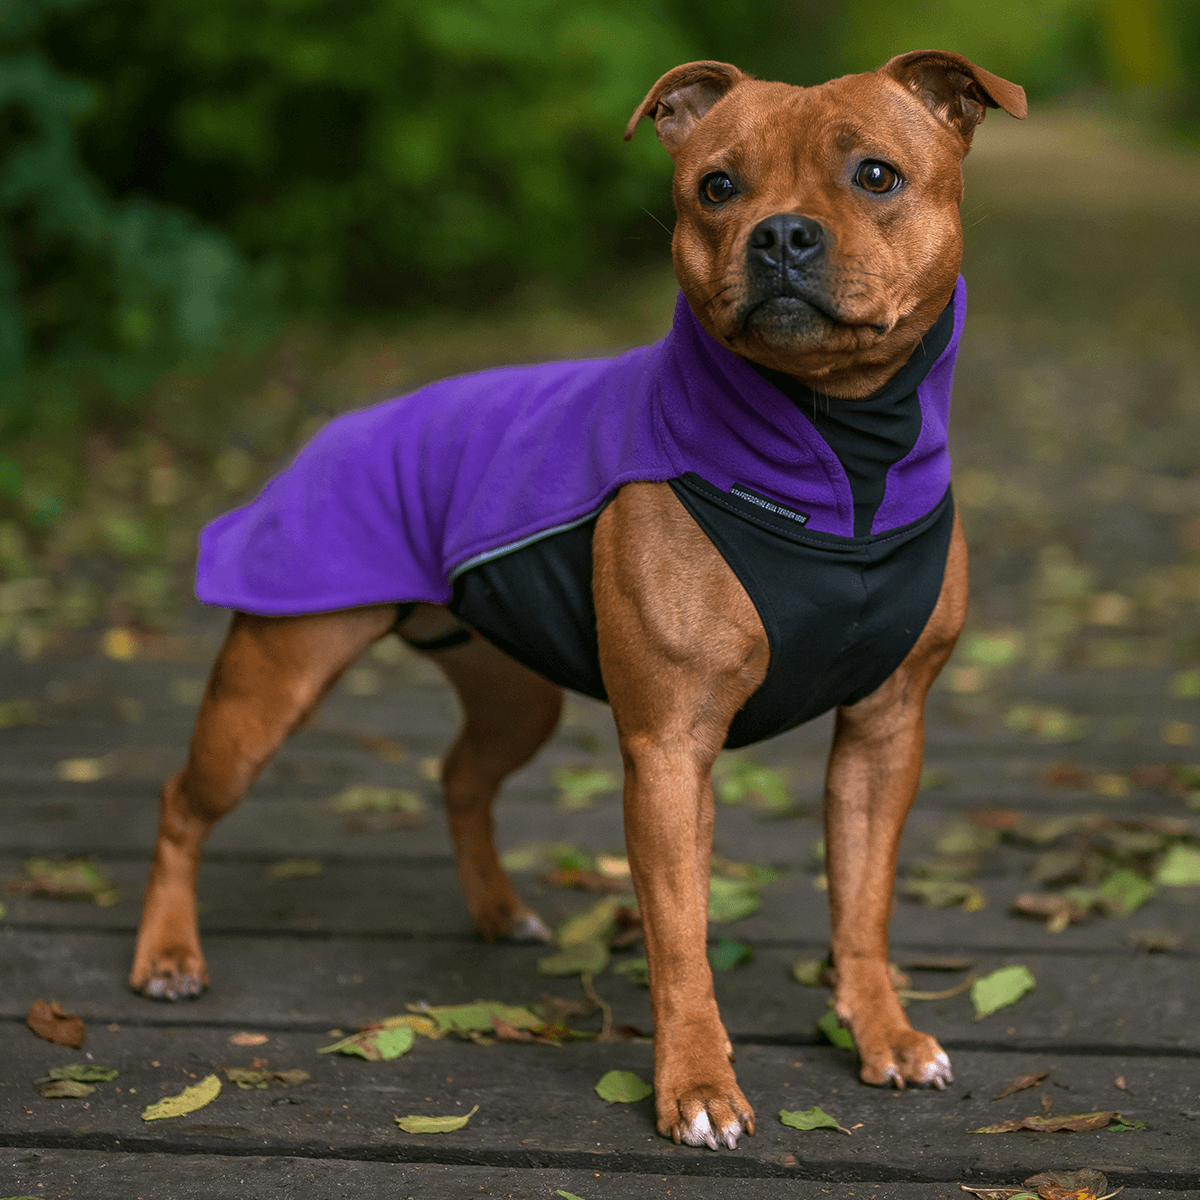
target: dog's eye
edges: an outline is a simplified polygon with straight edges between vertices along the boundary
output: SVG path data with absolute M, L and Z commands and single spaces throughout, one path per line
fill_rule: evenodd
M 737 193 L 737 189 L 733 182 L 728 175 L 718 172 L 706 176 L 701 183 L 701 195 L 712 204 L 719 204 L 729 199 Z
M 870 192 L 880 194 L 894 190 L 900 184 L 900 178 L 897 172 L 885 163 L 869 159 L 860 165 L 854 177 L 855 184 Z

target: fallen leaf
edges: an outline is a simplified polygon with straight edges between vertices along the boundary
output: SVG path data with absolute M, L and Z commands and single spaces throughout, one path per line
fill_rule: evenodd
M 580 942 L 567 945 L 558 953 L 538 960 L 537 970 L 544 975 L 561 976 L 588 973 L 594 974 L 603 970 L 607 964 L 610 956 L 607 946 L 599 942 Z
M 37 1081 L 41 1083 L 57 1080 L 69 1080 L 86 1083 L 109 1082 L 118 1077 L 119 1069 L 88 1063 L 78 1063 L 50 1069 L 45 1079 Z
M 654 1090 L 653 1085 L 647 1083 L 632 1071 L 610 1070 L 596 1083 L 594 1089 L 601 1099 L 609 1103 L 631 1103 L 639 1101 L 652 1094 Z
M 415 1012 L 436 1022 L 442 1034 L 465 1036 L 475 1033 L 489 1032 L 493 1031 L 493 1018 L 498 1017 L 509 1025 L 519 1029 L 534 1029 L 545 1023 L 542 1017 L 536 1014 L 529 1007 L 508 1005 L 499 1002 L 477 1001 L 472 1004 L 444 1006 L 410 1006 Z
M 91 1084 L 70 1079 L 58 1079 L 43 1083 L 39 1088 L 40 1095 L 45 1098 L 82 1098 L 93 1094 L 96 1089 Z
M 625 976 L 633 982 L 642 986 L 649 986 L 649 975 L 648 960 L 644 957 L 623 961 L 614 966 L 613 971 Z
M 1146 1129 L 1146 1122 L 1138 1120 L 1129 1120 L 1123 1117 L 1120 1121 L 1108 1127 L 1107 1132 L 1122 1132 Z
M 840 1125 L 837 1120 L 825 1112 L 818 1105 L 808 1110 L 799 1110 L 791 1111 L 784 1109 L 780 1110 L 779 1117 L 783 1125 L 802 1131 L 807 1131 L 823 1128 L 833 1128 L 850 1136 L 850 1130 Z
M 229 1043 L 233 1045 L 245 1047 L 255 1046 L 263 1044 L 269 1041 L 268 1035 L 262 1034 L 256 1034 L 242 1031 L 234 1035 L 229 1038 Z
M 197 1084 L 186 1088 L 179 1094 L 165 1098 L 145 1108 L 141 1114 L 144 1121 L 148 1121 L 176 1117 L 186 1115 L 208 1105 L 221 1093 L 221 1083 L 217 1075 L 211 1073 Z
M 598 902 L 586 911 L 567 920 L 559 929 L 557 939 L 561 947 L 579 943 L 598 942 L 606 944 L 609 937 L 614 930 L 617 910 L 620 906 L 615 898 L 609 897 Z
M 943 878 L 911 878 L 904 881 L 901 893 L 904 898 L 916 900 L 929 907 L 940 908 L 960 906 L 967 911 L 978 911 L 986 906 L 986 898 L 979 888 L 963 881 Z
M 628 890 L 628 883 L 617 880 L 599 871 L 588 870 L 573 868 L 558 868 L 540 875 L 540 882 L 555 887 L 580 890 L 600 895 L 609 894 L 619 894 Z
M 934 847 L 938 854 L 946 856 L 971 855 L 995 846 L 1001 840 L 999 831 L 981 827 L 977 824 L 960 821 L 953 824 L 941 832 L 935 840 Z
M 571 1192 L 561 1189 L 557 1189 L 555 1194 L 565 1200 L 583 1200 L 583 1198 Z
M 1044 1093 L 1040 1099 L 1041 1115 L 1049 1115 L 1053 1106 L 1053 1097 L 1048 1093 Z
M 410 1115 L 394 1118 L 397 1125 L 405 1132 L 416 1134 L 434 1134 L 451 1132 L 464 1128 L 480 1107 L 476 1104 L 469 1112 L 463 1115 L 434 1116 Z
M 749 945 L 727 936 L 723 935 L 718 940 L 717 945 L 711 950 L 709 955 L 712 966 L 719 970 L 727 971 L 748 963 L 753 959 L 754 953 L 753 948 Z
M 138 641 L 135 634 L 124 628 L 115 627 L 109 629 L 103 634 L 101 643 L 102 651 L 106 657 L 118 661 L 127 661 L 136 657 L 138 650 Z
M 1114 1086 L 1121 1090 L 1127 1090 L 1127 1085 L 1124 1076 L 1119 1076 L 1114 1079 Z
M 63 760 L 58 763 L 56 769 L 58 778 L 66 782 L 81 783 L 97 782 L 109 773 L 111 765 L 106 756 L 97 758 L 76 758 Z
M 36 705 L 30 702 L 17 700 L 0 702 L 0 728 L 5 728 L 17 725 L 38 723 L 39 719 L 38 712 Z
M 897 995 L 903 1001 L 907 1000 L 930 1001 L 948 999 L 965 991 L 973 985 L 976 980 L 976 976 L 972 973 L 960 983 L 949 988 L 938 990 L 918 990 L 902 985 L 897 985 Z
M 444 1035 L 444 1031 L 434 1018 L 412 1014 L 402 1014 L 385 1018 L 381 1022 L 370 1023 L 360 1028 L 355 1032 L 366 1032 L 374 1028 L 390 1029 L 401 1028 L 410 1028 L 416 1036 L 436 1039 Z
M 1039 1200 L 1037 1193 L 1023 1188 L 978 1188 L 959 1183 L 961 1189 L 974 1195 L 980 1200 Z
M 1112 1111 L 1099 1111 L 1089 1113 L 1058 1116 L 1033 1116 L 1014 1119 L 968 1131 L 969 1133 L 990 1134 L 1008 1133 L 1020 1130 L 1039 1132 L 1072 1131 L 1079 1132 L 1101 1129 L 1120 1120 L 1120 1113 Z
M 317 1053 L 336 1053 L 364 1058 L 369 1061 L 390 1061 L 408 1052 L 414 1043 L 414 1032 L 410 1027 L 380 1028 L 353 1034 L 330 1045 L 318 1049 Z
M 1200 849 L 1180 843 L 1171 846 L 1159 867 L 1155 877 L 1158 884 L 1165 886 L 1200 886 Z
M 77 1049 L 82 1046 L 85 1036 L 85 1026 L 81 1018 L 76 1015 L 66 1013 L 56 1001 L 49 1004 L 39 999 L 32 1003 L 26 1017 L 26 1024 L 33 1033 L 46 1040 Z
M 829 965 L 826 959 L 797 959 L 792 966 L 792 975 L 795 980 L 805 986 L 812 987 L 824 987 L 831 986 L 829 975 Z
M 119 895 L 110 882 L 86 859 L 56 861 L 36 856 L 25 861 L 25 878 L 9 886 L 31 897 L 61 900 L 91 901 L 103 907 L 110 906 L 118 901 Z
M 753 883 L 715 876 L 710 879 L 709 888 L 708 914 L 711 921 L 730 921 L 744 917 L 756 911 L 760 905 L 759 890 Z
M 1087 903 L 1080 903 L 1078 899 L 1066 894 L 1042 893 L 1024 893 L 1015 897 L 1010 910 L 1017 915 L 1046 919 L 1048 933 L 1060 933 L 1072 924 L 1079 923 L 1087 917 L 1092 907 L 1090 896 Z
M 830 1007 L 816 1023 L 817 1030 L 823 1034 L 829 1042 L 841 1049 L 853 1051 L 856 1047 L 853 1037 L 849 1030 L 842 1026 L 834 1010 Z
M 1097 899 L 1104 908 L 1113 915 L 1120 917 L 1129 916 L 1154 895 L 1156 890 L 1155 885 L 1143 875 L 1128 869 L 1119 869 L 1108 876 L 1100 883 Z
M 1014 1003 L 1023 995 L 1034 988 L 1036 984 L 1035 978 L 1026 966 L 1018 965 L 1001 968 L 976 980 L 971 989 L 971 997 L 976 1013 L 976 1021 Z
M 554 770 L 552 774 L 559 793 L 556 805 L 560 811 L 570 812 L 577 811 L 590 807 L 599 795 L 619 790 L 622 785 L 621 777 L 609 769 L 590 767 L 562 767 Z
M 962 642 L 960 651 L 968 661 L 980 666 L 995 667 L 1007 666 L 1017 661 L 1024 652 L 1025 643 L 1023 634 L 1016 630 L 997 630 L 992 632 L 971 634 Z
M 1036 1188 L 1039 1200 L 1108 1200 L 1124 1189 L 1120 1188 L 1106 1195 L 1107 1179 L 1101 1172 L 1093 1168 L 1086 1168 L 1075 1172 L 1049 1171 L 1039 1173 L 1025 1180 L 1025 1186 Z
M 1014 732 L 1026 733 L 1047 741 L 1061 741 L 1074 740 L 1084 736 L 1088 726 L 1087 721 L 1058 706 L 1027 704 L 1018 704 L 1010 707 L 1005 715 L 1004 724 Z
M 1048 787 L 1061 787 L 1079 789 L 1090 789 L 1093 784 L 1095 773 L 1072 761 L 1064 760 L 1054 764 L 1042 775 L 1042 783 Z
M 786 786 L 781 775 L 777 772 L 747 759 L 736 759 L 727 767 L 721 767 L 715 791 L 717 800 L 725 804 L 737 804 L 747 800 L 769 809 L 783 809 L 789 807 L 790 801 Z
M 300 1069 L 281 1071 L 225 1067 L 225 1073 L 230 1082 L 235 1083 L 241 1090 L 262 1089 L 273 1087 L 291 1087 L 305 1082 L 312 1077 L 309 1073 Z
M 1027 1073 L 1010 1079 L 992 1100 L 998 1100 L 1003 1099 L 1022 1090 L 1035 1087 L 1050 1074 L 1048 1069 L 1043 1071 Z
M 270 866 L 267 872 L 269 878 L 279 880 L 311 876 L 322 874 L 324 869 L 322 864 L 319 860 L 310 858 L 293 858 L 280 861 Z
M 426 804 L 421 795 L 413 790 L 360 784 L 348 787 L 336 795 L 329 803 L 333 811 L 341 813 L 355 813 L 374 812 L 379 813 L 396 812 L 413 815 L 425 812 Z
M 1139 950 L 1151 953 L 1172 951 L 1180 947 L 1185 940 L 1183 935 L 1170 930 L 1160 929 L 1149 929 L 1134 932 L 1128 936 Z
M 407 749 L 391 739 L 376 734 L 361 732 L 353 732 L 348 736 L 356 743 L 364 749 L 385 761 L 396 763 L 404 762 L 408 759 L 409 753 Z

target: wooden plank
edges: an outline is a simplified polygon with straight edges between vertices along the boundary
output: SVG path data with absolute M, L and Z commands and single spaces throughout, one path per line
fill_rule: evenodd
M 530 946 L 489 946 L 475 940 L 215 935 L 204 943 L 214 985 L 201 1000 L 169 1005 L 144 1000 L 125 989 L 133 939 L 122 933 L 8 930 L 0 934 L 0 1018 L 21 1020 L 33 998 L 55 999 L 89 1021 L 179 1024 L 199 1020 L 232 1025 L 252 1021 L 283 1029 L 299 1021 L 306 1029 L 359 1024 L 402 1010 L 406 1003 L 463 1003 L 481 996 L 519 1004 L 536 1000 L 545 992 L 578 998 L 578 982 L 539 975 L 535 966 L 546 950 Z M 1028 965 L 1039 985 L 1016 1004 L 978 1022 L 965 993 L 942 1001 L 914 1002 L 913 1021 L 953 1047 L 1103 1047 L 1192 1054 L 1200 1052 L 1194 997 L 1200 989 L 1200 960 L 1178 957 L 987 953 L 975 959 L 981 973 L 1015 961 Z M 763 947 L 750 965 L 715 975 L 717 997 L 730 1033 L 746 1040 L 814 1041 L 814 1024 L 827 1008 L 827 989 L 801 987 L 789 978 L 794 948 Z M 648 991 L 609 971 L 597 977 L 596 986 L 613 1005 L 615 1021 L 650 1029 Z M 925 973 L 916 979 L 922 987 L 945 987 L 945 977 Z
M 914 1089 L 901 1094 L 858 1084 L 850 1055 L 827 1047 L 740 1047 L 739 1080 L 758 1112 L 758 1132 L 731 1153 L 675 1146 L 654 1132 L 652 1099 L 628 1105 L 606 1105 L 592 1087 L 611 1068 L 651 1075 L 651 1046 L 638 1044 L 578 1044 L 561 1048 L 419 1040 L 407 1056 L 386 1064 L 315 1053 L 325 1039 L 313 1034 L 274 1034 L 266 1045 L 245 1049 L 229 1045 L 229 1030 L 203 1027 L 96 1029 L 87 1042 L 94 1061 L 121 1069 L 120 1077 L 85 1100 L 45 1100 L 30 1082 L 80 1054 L 38 1041 L 16 1025 L 0 1029 L 0 1138 L 10 1147 L 137 1151 L 296 1155 L 519 1168 L 541 1167 L 644 1174 L 816 1179 L 828 1183 L 907 1181 L 948 1184 L 963 1179 L 1018 1183 L 1032 1172 L 1076 1163 L 1108 1169 L 1131 1185 L 1176 1188 L 1200 1186 L 1194 1063 L 1171 1057 L 1065 1056 L 960 1052 L 955 1083 L 943 1093 Z M 313 1078 L 290 1090 L 239 1091 L 227 1082 L 212 1105 L 184 1117 L 148 1123 L 139 1117 L 144 1106 L 228 1065 L 247 1066 L 262 1057 L 276 1070 L 302 1068 Z M 1040 1094 L 1050 1095 L 1057 1113 L 1118 1110 L 1148 1127 L 1125 1133 L 979 1135 L 968 1132 L 990 1123 L 1040 1112 Z M 407 1113 L 464 1113 L 480 1105 L 467 1128 L 447 1135 L 408 1135 L 397 1129 L 393 1117 Z M 853 1132 L 849 1137 L 832 1130 L 798 1133 L 778 1121 L 779 1109 L 806 1109 L 817 1103 Z M 995 1103 L 989 1097 L 1018 1072 L 1051 1069 L 1046 1085 Z

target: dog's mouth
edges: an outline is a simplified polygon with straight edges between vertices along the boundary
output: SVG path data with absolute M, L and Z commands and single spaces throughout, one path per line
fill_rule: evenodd
M 764 295 L 760 289 L 745 299 L 734 314 L 734 325 L 740 335 L 754 337 L 773 345 L 793 347 L 812 343 L 827 335 L 833 327 L 841 323 L 842 318 L 837 306 L 832 299 L 815 288 L 801 285 L 776 289 Z

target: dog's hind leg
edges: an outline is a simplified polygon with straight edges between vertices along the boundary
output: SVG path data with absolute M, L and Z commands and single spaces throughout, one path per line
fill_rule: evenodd
M 463 725 L 444 762 L 442 776 L 448 820 L 467 907 L 479 931 L 489 942 L 498 938 L 549 941 L 552 937 L 543 923 L 517 896 L 500 862 L 493 838 L 492 804 L 504 779 L 531 759 L 557 727 L 562 705 L 562 690 L 459 624 L 445 608 L 422 604 L 400 628 L 402 638 L 436 663 L 456 690 L 464 710 Z
M 232 810 L 279 745 L 310 714 L 345 668 L 394 625 L 396 605 L 381 605 L 331 613 L 293 617 L 263 617 L 237 613 L 209 678 L 184 769 L 164 785 L 160 819 L 130 979 L 131 986 L 149 998 L 170 1000 L 197 995 L 209 981 L 199 937 L 195 890 L 203 844 L 216 820 Z
M 862 1080 L 874 1084 L 924 1083 L 940 1088 L 951 1079 L 949 1058 L 931 1036 L 914 1030 L 900 1004 L 889 972 L 887 931 L 901 830 L 919 785 L 923 755 L 925 696 L 951 652 L 965 617 L 967 598 L 967 553 L 961 527 L 956 518 L 940 597 L 917 643 L 901 665 L 878 690 L 855 704 L 839 709 L 826 781 L 825 819 L 833 962 L 836 969 L 835 1010 L 853 1034 L 860 1055 Z

